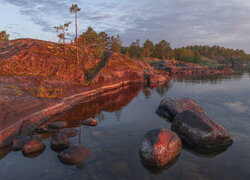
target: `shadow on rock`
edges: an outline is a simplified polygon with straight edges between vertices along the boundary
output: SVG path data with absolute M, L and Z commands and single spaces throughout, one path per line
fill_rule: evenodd
M 146 163 L 145 162 L 142 158 L 140 158 L 141 160 L 141 162 L 144 168 L 151 174 L 155 175 L 159 175 L 163 173 L 172 167 L 177 161 L 180 155 L 180 154 L 178 155 L 168 163 L 165 165 L 161 167 L 153 166 L 150 165 Z M 141 157 L 141 155 L 139 156 Z

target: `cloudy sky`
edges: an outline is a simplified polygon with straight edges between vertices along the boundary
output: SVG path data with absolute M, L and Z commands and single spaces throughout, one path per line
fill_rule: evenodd
M 155 43 L 163 39 L 171 43 L 171 47 L 177 47 L 196 44 L 201 45 L 218 45 L 230 48 L 241 48 L 250 54 L 250 0 L 104 0 L 43 0 L 0 0 L 0 30 L 6 30 L 10 35 L 10 39 L 21 38 L 33 38 L 53 41 L 57 41 L 57 35 L 53 27 L 60 24 L 70 21 L 74 22 L 74 16 L 68 12 L 71 4 L 77 2 L 82 11 L 79 12 L 78 29 L 80 33 L 86 30 L 87 26 L 92 26 L 97 32 L 104 31 L 111 35 L 119 33 L 125 46 L 139 38 L 143 42 L 148 38 Z M 69 32 L 74 35 L 74 25 L 71 25 Z

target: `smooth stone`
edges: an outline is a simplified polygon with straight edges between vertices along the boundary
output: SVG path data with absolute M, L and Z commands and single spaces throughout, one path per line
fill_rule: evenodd
M 62 128 L 67 126 L 67 122 L 65 121 L 55 121 L 57 122 L 53 122 L 47 126 L 52 129 L 57 129 Z
M 167 164 L 179 154 L 182 148 L 182 143 L 180 139 L 176 133 L 172 131 L 168 130 L 164 128 L 160 128 L 158 129 L 152 130 L 147 132 L 144 136 L 139 150 L 141 158 L 146 165 L 148 165 L 156 167 L 161 167 Z
M 212 148 L 231 145 L 233 141 L 232 139 L 224 127 L 223 127 L 219 124 L 213 121 L 208 117 L 207 116 L 198 114 L 191 111 L 185 111 L 175 116 L 171 129 L 177 133 L 181 138 L 185 140 L 188 144 L 205 148 Z
M 70 147 L 58 154 L 58 159 L 59 157 L 60 161 L 66 164 L 77 164 L 85 160 L 91 155 L 91 151 L 87 148 L 82 146 L 73 146 L 71 147 Z
M 93 118 L 89 118 L 81 122 L 80 123 L 80 124 L 90 126 L 97 126 L 98 122 L 98 121 Z
M 31 140 L 32 139 L 28 136 L 24 135 L 20 135 L 20 136 L 15 137 L 12 144 L 12 149 L 16 151 L 19 150 L 21 150 L 25 144 Z
M 156 111 L 158 114 L 168 118 L 171 120 L 179 113 L 184 112 L 182 111 L 189 110 L 195 112 L 201 115 L 205 115 L 205 112 L 200 105 L 197 104 L 196 101 L 190 98 L 172 98 L 169 97 L 162 99 L 158 108 Z
M 43 142 L 37 139 L 33 139 L 31 140 L 26 144 L 23 146 L 22 151 L 25 154 L 27 154 L 39 152 L 44 150 L 46 146 L 45 145 Z
M 64 128 L 66 129 L 61 129 L 59 132 L 59 133 L 64 134 L 65 134 L 69 137 L 73 137 L 77 135 L 78 131 L 77 129 L 69 128 Z
M 51 138 L 51 148 L 54 150 L 60 150 L 68 148 L 70 144 L 70 142 L 67 135 L 66 134 L 56 133 L 58 134 L 54 134 Z

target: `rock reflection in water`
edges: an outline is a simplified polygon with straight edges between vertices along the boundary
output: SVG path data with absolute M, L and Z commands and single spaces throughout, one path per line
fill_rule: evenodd
M 146 165 L 142 159 L 141 158 L 141 163 L 146 170 L 148 170 L 148 172 L 152 173 L 150 174 L 158 175 L 163 173 L 172 167 L 178 160 L 180 156 L 180 154 L 178 155 L 168 163 L 165 165 L 161 167 L 157 167 L 151 166 L 147 164 Z
M 91 98 L 93 98 L 91 102 L 83 103 L 76 106 L 72 109 L 57 116 L 51 119 L 50 121 L 66 121 L 70 122 L 67 127 L 78 127 L 80 122 L 84 120 L 89 117 L 94 117 L 97 113 L 97 119 L 100 121 L 104 120 L 104 115 L 100 112 L 102 111 L 113 112 L 118 112 L 116 113 L 118 122 L 119 120 L 119 114 L 121 114 L 121 109 L 125 106 L 132 101 L 132 100 L 143 88 L 143 86 L 139 85 L 131 85 L 129 86 L 120 88 L 120 89 L 101 94 L 94 97 Z

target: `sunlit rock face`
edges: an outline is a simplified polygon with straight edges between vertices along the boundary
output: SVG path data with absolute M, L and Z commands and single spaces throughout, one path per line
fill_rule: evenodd
M 158 114 L 168 118 L 171 120 L 179 113 L 184 112 L 182 111 L 189 110 L 195 112 L 201 115 L 204 115 L 205 113 L 205 112 L 200 105 L 197 104 L 195 100 L 188 98 L 182 97 L 184 98 L 171 98 L 170 97 L 162 99 L 158 108 L 156 111 Z
M 161 129 L 157 129 L 149 131 L 144 135 L 142 143 L 139 150 L 142 159 L 145 164 L 152 166 L 160 167 L 165 165 L 171 161 L 173 159 L 179 154 L 182 147 L 182 143 L 180 139 L 176 133 L 172 131 L 168 130 L 164 128 L 159 128 Z
M 231 145 L 233 141 L 232 139 L 224 127 L 223 127 L 219 124 L 213 121 L 208 117 L 205 115 L 201 115 L 192 111 L 187 110 L 183 112 L 176 115 L 173 121 L 171 128 L 174 131 L 183 139 L 190 145 L 205 148 L 215 148 L 220 147 L 227 146 Z

